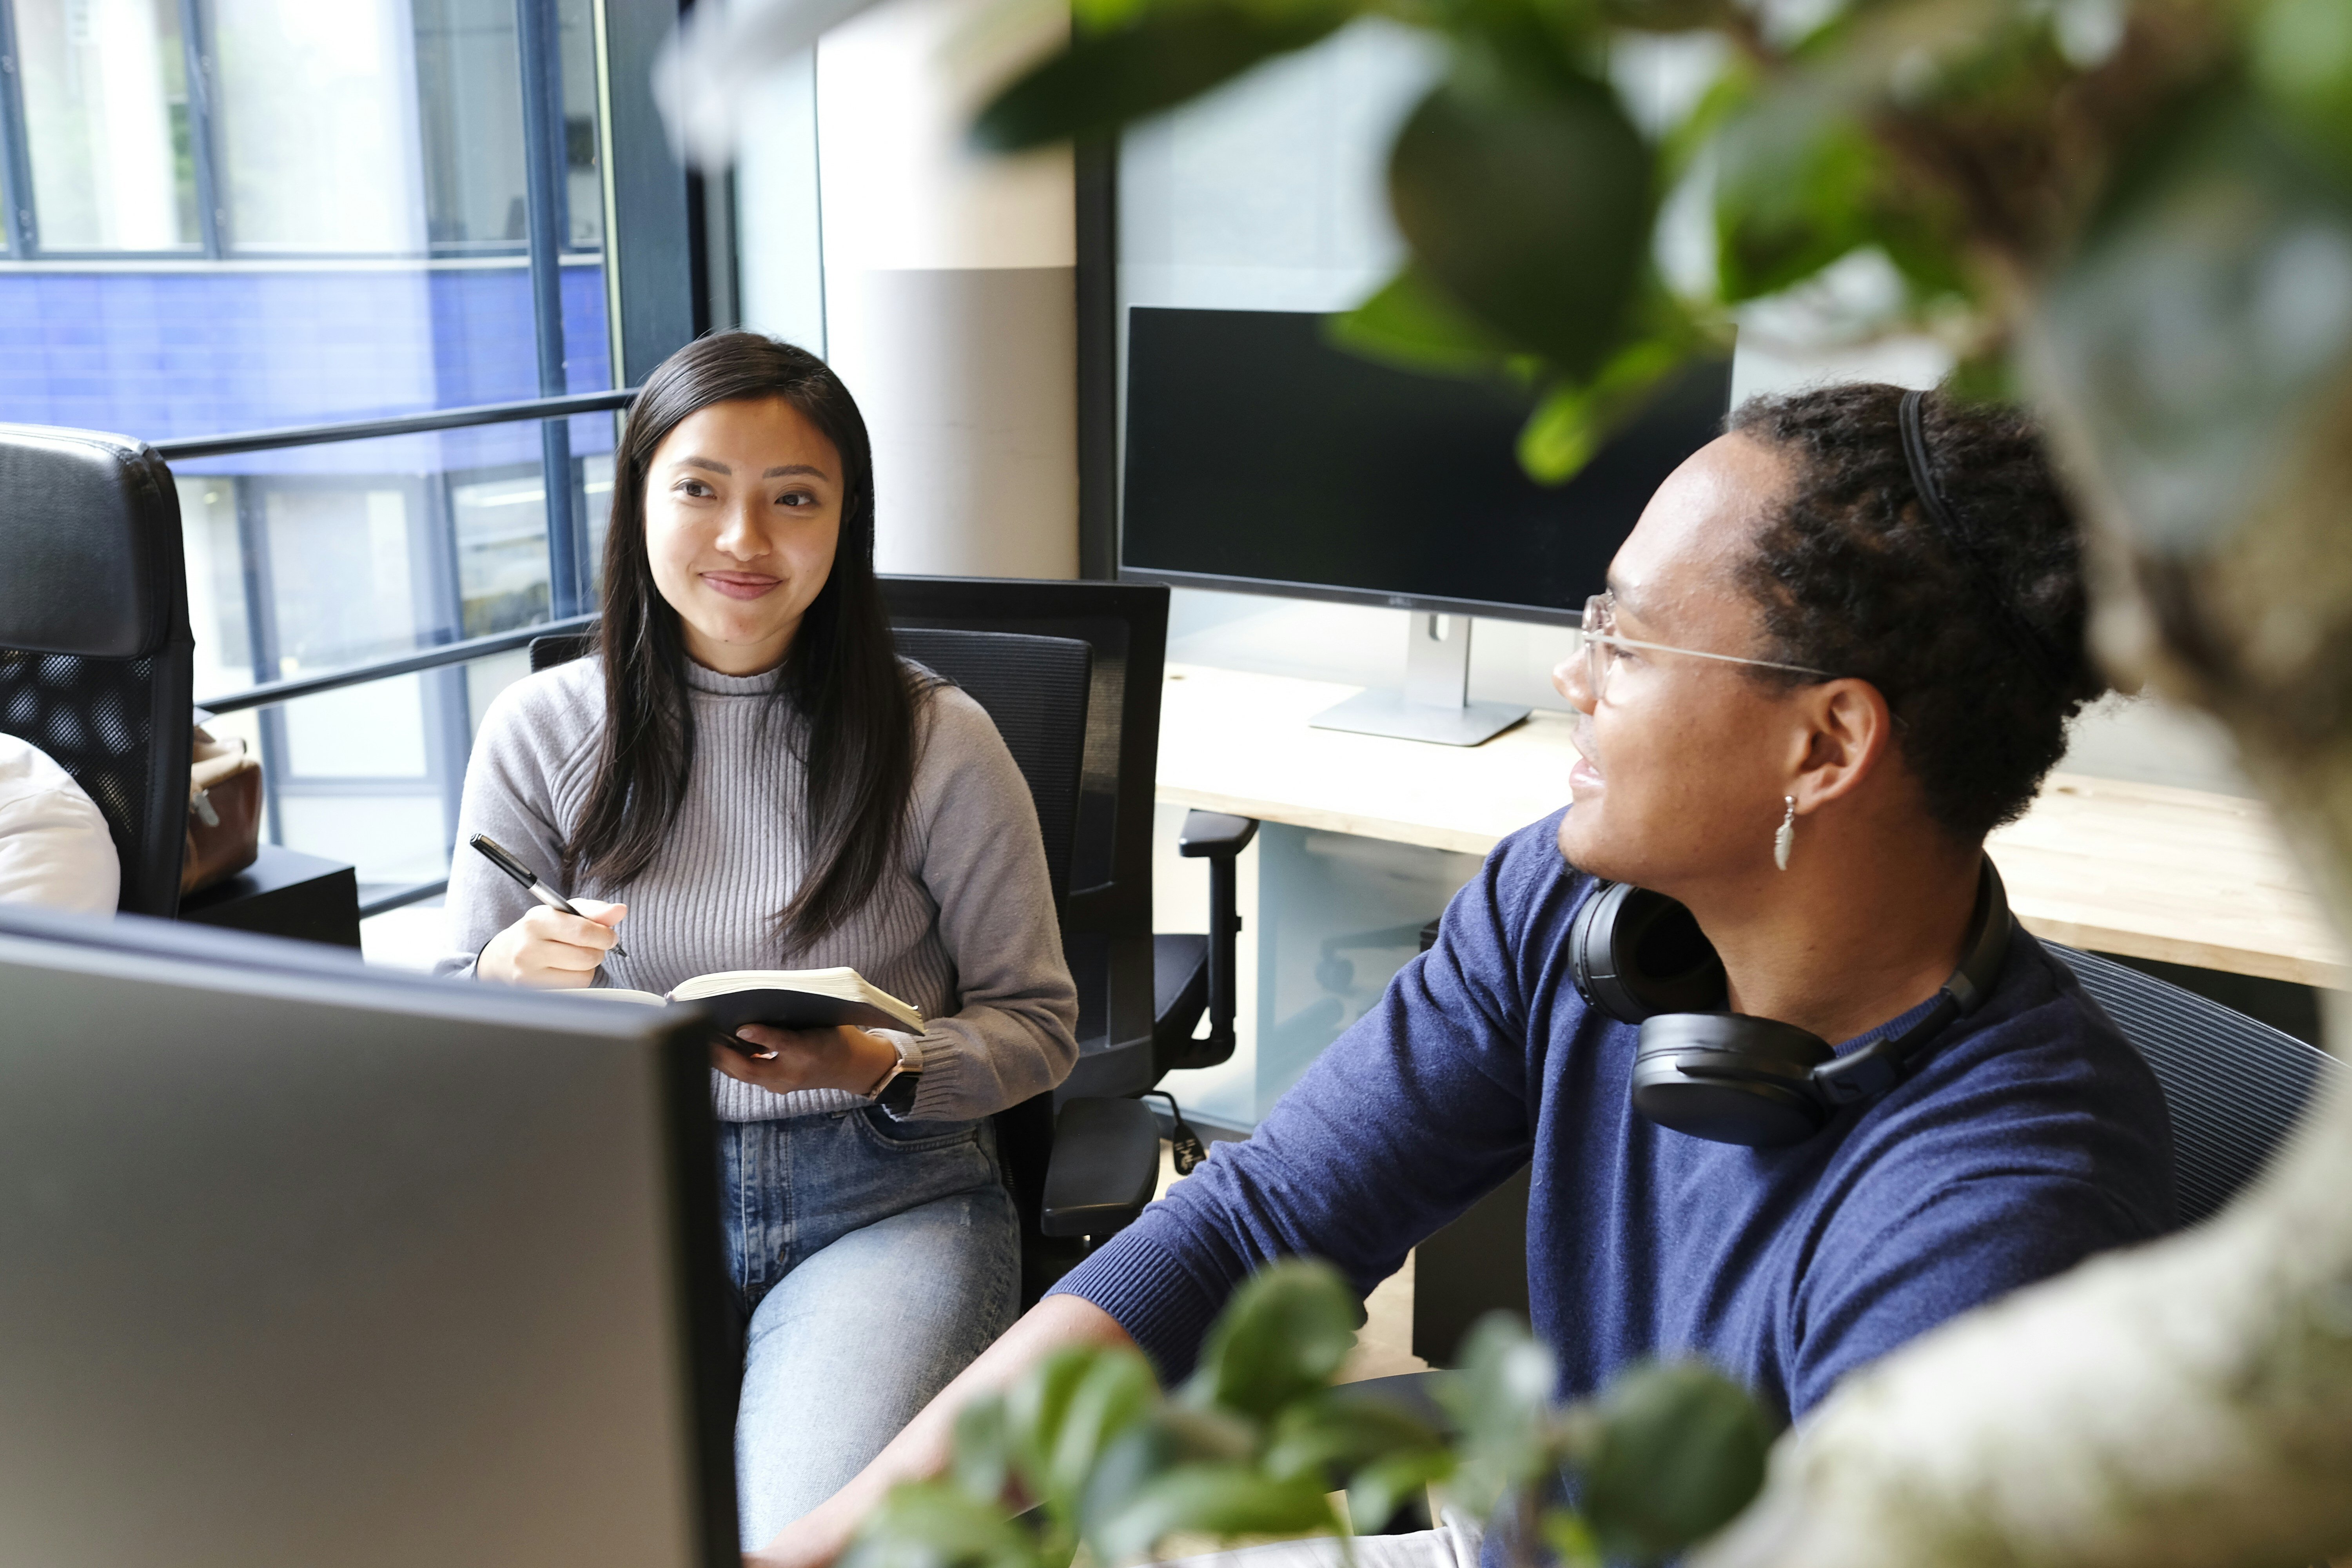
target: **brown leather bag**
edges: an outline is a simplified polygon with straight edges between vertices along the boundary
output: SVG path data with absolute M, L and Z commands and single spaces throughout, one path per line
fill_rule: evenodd
M 217 740 L 200 725 L 194 729 L 189 806 L 181 884 L 183 897 L 223 880 L 251 865 L 257 857 L 263 790 L 262 770 L 239 736 Z

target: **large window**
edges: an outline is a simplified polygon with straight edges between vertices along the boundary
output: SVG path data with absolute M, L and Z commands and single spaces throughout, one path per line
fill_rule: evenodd
M 177 0 L 16 0 L 16 34 L 34 206 L 44 245 L 62 250 L 163 252 L 194 248 L 200 242 L 190 130 L 185 53 Z
M 18 70 L 0 73 L 0 174 L 6 174 L 8 265 L 0 268 L 0 417 L 121 430 L 154 440 L 499 401 L 612 385 L 594 4 L 586 0 L 0 0 L 0 47 L 13 40 Z M 547 191 L 558 283 L 535 297 L 530 256 L 533 174 Z M 538 112 L 526 113 L 520 26 L 533 17 L 551 67 Z M 562 386 L 544 386 L 535 343 L 551 323 L 560 339 Z
M 606 66 L 593 0 L 0 0 L 0 420 L 105 429 L 160 442 L 608 390 L 616 384 L 607 274 Z M 539 624 L 579 609 L 610 485 L 615 416 L 602 413 L 177 460 L 201 699 Z M 365 899 L 444 877 L 470 739 L 488 702 L 523 667 L 512 653 L 224 716 L 260 747 L 268 773 L 271 838 L 358 864 Z

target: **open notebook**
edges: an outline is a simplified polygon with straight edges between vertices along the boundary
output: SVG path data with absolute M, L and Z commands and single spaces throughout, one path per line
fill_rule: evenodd
M 722 1031 L 730 1032 L 749 1023 L 798 1030 L 839 1026 L 904 1030 L 919 1036 L 926 1027 L 919 1009 L 871 984 L 850 967 L 795 971 L 736 971 L 700 975 L 681 983 L 666 996 L 634 989 L 602 987 L 563 993 L 568 995 L 608 999 L 654 1006 L 690 1003 L 698 1005 Z

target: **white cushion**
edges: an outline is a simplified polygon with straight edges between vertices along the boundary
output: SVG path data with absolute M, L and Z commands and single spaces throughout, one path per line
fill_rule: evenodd
M 100 812 L 79 784 L 46 753 L 17 737 L 0 733 L 0 903 L 33 904 L 71 912 L 112 914 L 120 898 L 120 868 L 115 847 Z

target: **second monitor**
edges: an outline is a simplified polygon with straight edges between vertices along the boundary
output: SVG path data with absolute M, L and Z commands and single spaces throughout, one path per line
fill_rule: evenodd
M 1330 343 L 1318 313 L 1137 308 L 1129 312 L 1121 575 L 1178 585 L 1364 603 L 1413 611 L 1406 693 L 1368 693 L 1317 722 L 1455 743 L 1476 743 L 1526 711 L 1466 702 L 1467 621 L 1439 640 L 1429 617 L 1482 616 L 1572 626 L 1654 490 L 1685 458 L 1719 433 L 1729 395 L 1728 361 L 1694 362 L 1567 484 L 1548 488 L 1526 477 L 1516 443 L 1538 394 L 1512 382 L 1425 375 L 1370 362 Z

